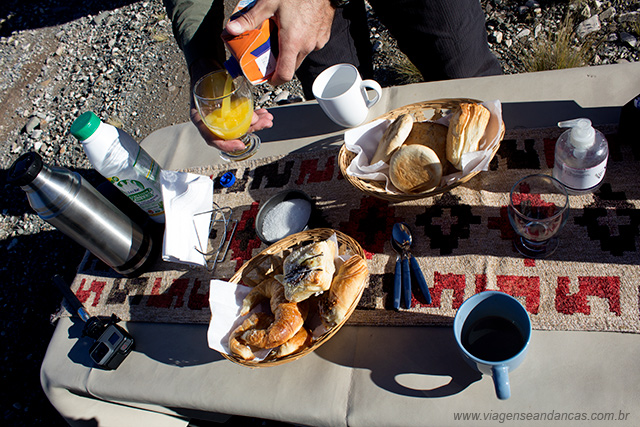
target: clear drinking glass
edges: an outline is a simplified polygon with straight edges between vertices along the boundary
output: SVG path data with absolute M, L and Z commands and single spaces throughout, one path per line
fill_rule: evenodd
M 250 157 L 256 153 L 260 145 L 260 138 L 256 135 L 248 132 L 254 112 L 253 96 L 248 81 L 242 76 L 232 78 L 226 70 L 218 70 L 205 75 L 195 84 L 193 91 L 194 101 L 203 121 L 216 137 L 226 140 L 239 139 L 244 143 L 245 148 L 239 151 L 227 152 L 221 151 L 220 155 L 225 160 L 242 160 Z
M 510 222 L 516 233 L 515 246 L 520 253 L 531 258 L 545 258 L 554 252 L 558 246 L 557 234 L 562 228 L 567 220 L 569 212 L 569 201 L 568 194 L 564 185 L 554 178 L 543 174 L 536 174 L 524 177 L 517 182 L 510 191 L 508 214 Z

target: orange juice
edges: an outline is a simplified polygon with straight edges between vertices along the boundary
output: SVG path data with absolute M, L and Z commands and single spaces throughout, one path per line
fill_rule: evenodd
M 246 134 L 250 126 L 253 114 L 253 106 L 250 99 L 244 97 L 240 98 L 233 98 L 229 100 L 228 111 L 223 112 L 222 108 L 214 110 L 205 117 L 204 121 L 214 134 L 218 137 L 225 140 L 237 139 Z

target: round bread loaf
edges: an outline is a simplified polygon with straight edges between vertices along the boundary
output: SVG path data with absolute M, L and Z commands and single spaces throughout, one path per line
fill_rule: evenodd
M 446 157 L 446 150 L 448 127 L 440 123 L 427 121 L 425 122 L 415 122 L 409 135 L 405 140 L 404 145 L 410 145 L 417 144 L 424 145 L 432 149 L 436 154 L 440 160 L 440 162 L 444 164 Z
M 436 153 L 430 148 L 424 145 L 417 144 L 401 146 L 391 157 L 390 164 L 389 175 L 392 183 L 401 191 L 408 193 L 422 192 L 429 191 L 435 188 L 439 185 L 442 175 L 442 165 Z
M 393 121 L 384 132 L 370 163 L 372 165 L 382 160 L 386 163 L 388 163 L 394 151 L 403 144 L 405 140 L 412 130 L 413 118 L 408 114 L 402 114 Z

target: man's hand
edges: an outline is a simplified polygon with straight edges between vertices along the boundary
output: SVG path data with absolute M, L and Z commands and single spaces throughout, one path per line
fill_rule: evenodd
M 275 86 L 291 80 L 295 72 L 307 55 L 313 51 L 321 49 L 328 42 L 335 11 L 329 0 L 258 0 L 256 4 L 250 11 L 238 18 L 227 23 L 226 30 L 233 35 L 238 35 L 246 31 L 256 28 L 265 20 L 273 17 L 279 29 L 278 35 L 279 47 L 276 70 L 270 81 Z
M 196 107 L 192 105 L 190 112 L 191 119 L 194 124 L 207 144 L 226 152 L 238 151 L 246 148 L 240 140 L 224 140 L 217 138 L 205 124 Z M 248 133 L 267 128 L 271 128 L 273 124 L 273 116 L 265 109 L 259 109 L 254 111 L 252 121 Z

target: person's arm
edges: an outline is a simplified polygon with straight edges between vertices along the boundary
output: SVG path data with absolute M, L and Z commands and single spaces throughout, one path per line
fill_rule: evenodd
M 321 49 L 329 40 L 335 10 L 330 0 L 258 0 L 253 8 L 245 14 L 227 23 L 226 28 L 229 33 L 236 35 L 255 28 L 266 19 L 274 18 L 278 27 L 279 52 L 278 54 L 276 70 L 270 81 L 275 85 L 281 84 L 292 79 L 296 70 L 307 55 L 313 51 Z
M 175 39 L 184 54 L 190 77 L 190 88 L 203 76 L 207 73 L 221 68 L 226 56 L 224 46 L 220 36 L 223 27 L 224 13 L 224 0 L 164 0 L 165 9 L 172 23 L 172 27 Z M 205 125 L 193 101 L 193 93 L 190 89 L 190 116 L 192 121 L 207 144 L 225 151 L 243 150 L 244 146 L 240 140 L 232 140 L 228 141 L 217 139 Z M 250 129 L 251 132 L 272 127 L 273 116 L 264 109 L 260 109 L 255 111 Z
M 224 12 L 224 0 L 164 0 L 165 9 L 172 24 L 173 31 L 177 44 L 183 52 L 190 72 L 193 64 L 197 61 L 215 64 L 217 70 L 221 68 L 226 56 L 223 43 L 220 37 L 223 28 Z

